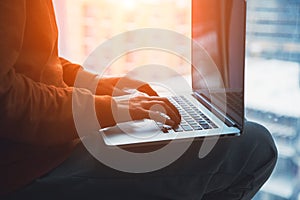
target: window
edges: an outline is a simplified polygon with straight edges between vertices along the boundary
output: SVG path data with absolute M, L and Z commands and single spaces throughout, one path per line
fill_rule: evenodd
M 299 28 L 300 0 L 267 0 L 263 1 L 257 0 L 248 0 L 247 17 L 247 50 L 246 54 L 247 74 L 247 115 L 248 119 L 256 121 L 266 126 L 271 132 L 276 142 L 279 153 L 279 157 L 277 165 L 271 178 L 263 187 L 260 193 L 257 194 L 255 200 L 296 200 L 300 199 L 300 173 L 300 142 L 299 138 L 300 130 L 300 76 L 299 72 L 300 54 L 300 33 Z
M 60 37 L 64 38 L 60 40 L 60 54 L 65 57 L 75 62 L 82 64 L 92 51 L 106 40 L 114 36 L 123 32 L 140 28 L 164 28 L 176 31 L 190 37 L 190 24 L 191 16 L 190 1 L 178 0 L 152 1 L 142 0 L 126 0 L 122 1 L 112 0 L 54 0 L 58 20 L 60 29 Z M 139 52 L 129 53 L 120 58 L 110 66 L 108 72 L 115 75 L 127 73 L 131 66 L 139 66 L 152 63 L 154 57 L 158 64 L 171 66 L 181 74 L 185 75 L 190 73 L 189 67 L 182 67 L 184 62 L 176 56 L 165 53 L 158 54 L 154 51 L 137 51 Z M 107 49 L 105 57 L 111 58 L 110 53 L 114 49 Z M 124 42 L 130 42 L 130 38 Z

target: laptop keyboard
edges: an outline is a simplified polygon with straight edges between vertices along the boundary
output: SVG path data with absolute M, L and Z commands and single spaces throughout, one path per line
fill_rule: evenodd
M 182 117 L 181 122 L 177 127 L 176 127 L 172 129 L 176 132 L 183 132 L 199 130 L 204 130 L 218 128 L 218 126 L 214 123 L 184 96 L 176 96 L 172 97 L 168 97 L 169 101 L 178 109 Z M 164 133 L 166 133 L 172 128 L 167 128 L 167 127 L 160 123 L 158 123 L 159 126 Z

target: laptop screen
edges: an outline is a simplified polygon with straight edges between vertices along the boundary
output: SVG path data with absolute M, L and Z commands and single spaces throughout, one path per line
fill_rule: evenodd
M 226 115 L 237 123 L 238 126 L 242 126 L 244 119 L 244 68 L 245 46 L 245 27 L 246 5 L 245 0 L 192 0 L 192 38 L 197 44 L 198 48 L 193 48 L 192 59 L 193 63 L 192 72 L 192 80 L 193 90 L 205 95 L 209 101 L 216 91 L 226 91 Z M 205 52 L 207 57 L 203 58 L 204 52 Z M 220 108 L 224 107 L 216 105 Z

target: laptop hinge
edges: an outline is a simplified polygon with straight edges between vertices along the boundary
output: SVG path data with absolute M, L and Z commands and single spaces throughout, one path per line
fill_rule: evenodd
M 227 116 L 215 106 L 210 102 L 203 96 L 200 94 L 196 92 L 193 92 L 193 96 L 198 100 L 207 108 L 217 116 L 220 120 L 224 121 L 225 124 L 230 127 L 237 127 L 237 124 L 231 119 Z

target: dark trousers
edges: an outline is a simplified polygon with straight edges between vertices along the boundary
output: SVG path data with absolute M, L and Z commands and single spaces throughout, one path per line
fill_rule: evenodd
M 182 200 L 197 199 L 224 200 L 251 199 L 269 177 L 271 175 L 277 159 L 277 151 L 273 140 L 269 132 L 263 126 L 248 121 L 245 126 L 244 134 L 239 137 L 219 139 L 217 144 L 207 156 L 201 159 L 197 158 L 201 142 L 196 140 L 185 153 L 185 154 L 172 164 L 164 168 L 154 172 L 139 174 L 121 172 L 110 168 L 102 164 L 92 156 L 90 155 L 82 144 L 78 145 L 70 157 L 61 165 L 46 175 L 36 180 L 31 184 L 10 196 L 9 199 L 109 199 L 178 199 Z

